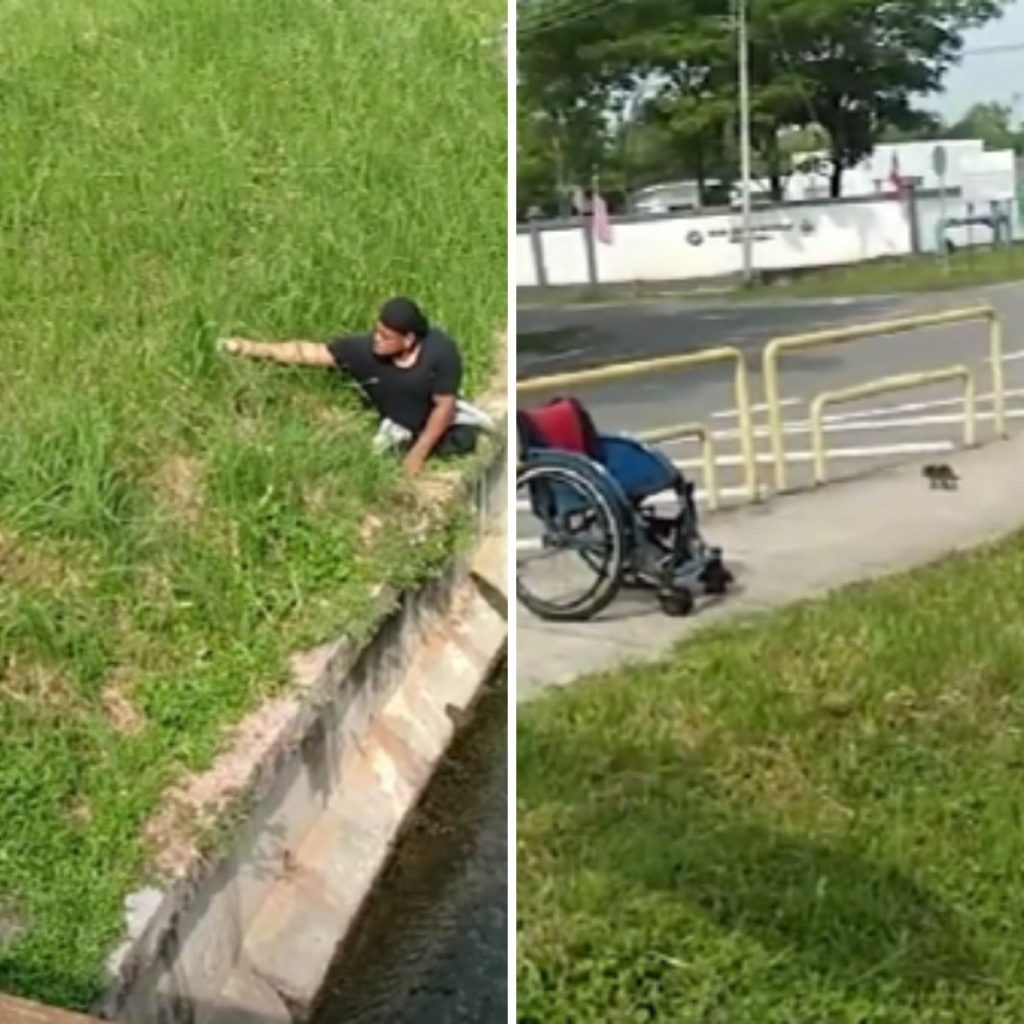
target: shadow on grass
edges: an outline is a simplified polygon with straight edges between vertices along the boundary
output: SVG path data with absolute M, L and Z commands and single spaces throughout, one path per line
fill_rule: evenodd
M 681 941 L 698 933 L 728 935 L 743 934 L 800 973 L 812 972 L 828 987 L 845 991 L 850 998 L 886 993 L 914 1006 L 936 989 L 967 991 L 982 982 L 984 967 L 957 914 L 933 893 L 900 868 L 878 862 L 838 836 L 802 834 L 774 826 L 770 806 L 763 813 L 741 808 L 698 757 L 685 761 L 677 748 L 655 754 L 647 747 L 617 744 L 614 752 L 604 751 L 601 775 L 578 786 L 579 798 L 566 802 L 567 779 L 580 780 L 580 750 L 574 742 L 543 760 L 543 770 L 519 769 L 519 795 L 522 806 L 557 806 L 558 830 L 544 856 L 553 882 L 590 877 L 625 903 L 635 901 L 655 935 L 659 926 L 677 930 Z M 605 906 L 571 906 L 564 919 L 571 932 L 573 918 L 619 914 L 614 895 Z M 730 984 L 725 976 L 700 979 L 700 966 L 682 984 L 688 988 L 710 980 L 719 988 Z M 529 868 L 522 874 L 531 886 Z

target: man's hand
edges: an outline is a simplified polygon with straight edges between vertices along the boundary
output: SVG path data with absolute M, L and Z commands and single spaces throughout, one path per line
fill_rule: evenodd
M 416 476 L 422 469 L 426 461 L 446 431 L 455 420 L 456 400 L 455 395 L 434 397 L 434 406 L 421 433 L 407 453 L 403 461 L 406 472 L 411 476 Z
M 217 340 L 217 347 L 220 352 L 231 355 L 244 355 L 246 346 L 250 343 L 248 339 L 233 337 L 221 338 Z
M 411 477 L 417 476 L 422 470 L 426 461 L 426 453 L 419 451 L 414 446 L 406 455 L 403 461 L 403 466 L 407 474 Z

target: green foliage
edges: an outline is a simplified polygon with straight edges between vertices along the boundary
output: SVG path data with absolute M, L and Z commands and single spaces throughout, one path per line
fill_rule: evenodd
M 1013 124 L 1013 110 L 1007 105 L 994 103 L 978 103 L 971 107 L 961 119 L 951 126 L 949 133 L 952 138 L 963 138 L 982 139 L 989 149 L 1013 149 L 1019 154 L 1024 154 L 1024 124 Z
M 538 181 L 537 163 L 557 145 L 566 179 L 575 184 L 597 168 L 614 167 L 623 152 L 618 139 L 641 125 L 660 124 L 675 156 L 668 168 L 659 150 L 652 163 L 665 177 L 732 178 L 736 172 L 737 51 L 731 6 L 719 0 L 641 0 L 619 5 L 596 4 L 569 10 L 563 0 L 536 0 L 520 7 L 521 104 L 561 128 L 547 133 L 547 149 L 533 141 L 530 182 Z M 898 0 L 880 6 L 872 0 L 759 0 L 749 6 L 752 135 L 761 173 L 771 178 L 777 193 L 787 167 L 779 139 L 784 128 L 819 126 L 826 132 L 833 163 L 833 192 L 838 195 L 842 170 L 859 162 L 885 131 L 921 128 L 913 100 L 936 92 L 962 48 L 962 32 L 997 17 L 1005 0 Z M 573 155 L 575 139 L 596 123 L 604 125 L 604 135 L 590 131 L 588 146 L 603 148 L 603 161 L 590 152 L 578 166 Z M 640 93 L 644 101 L 630 106 L 629 98 Z M 642 164 L 636 170 L 642 178 L 649 170 Z
M 102 964 L 122 926 L 124 895 L 146 880 L 143 829 L 170 783 L 209 764 L 230 725 L 284 680 L 289 653 L 339 634 L 366 632 L 381 585 L 413 586 L 437 571 L 458 539 L 457 523 L 430 528 L 396 461 L 372 455 L 372 425 L 351 388 L 334 375 L 226 360 L 213 352 L 218 334 L 319 338 L 369 324 L 379 301 L 391 292 L 410 292 L 462 342 L 471 390 L 485 382 L 495 330 L 506 316 L 506 73 L 492 40 L 505 10 L 498 2 L 357 0 L 99 0 L 86 4 L 0 2 L 0 486 L 0 989 L 70 1006 L 86 1006 L 102 983 Z

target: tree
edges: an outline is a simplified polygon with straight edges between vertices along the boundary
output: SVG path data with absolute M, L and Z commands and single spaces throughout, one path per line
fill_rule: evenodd
M 1024 136 L 1020 125 L 1016 126 L 1012 125 L 1013 114 L 1012 107 L 995 102 L 974 104 L 964 116 L 950 128 L 949 135 L 954 138 L 983 139 L 987 149 L 999 150 L 1014 149 L 1018 152 L 1024 151 Z
M 1005 0 L 758 0 L 750 5 L 752 134 L 759 166 L 772 178 L 774 191 L 780 193 L 784 162 L 778 139 L 785 128 L 818 124 L 826 130 L 833 163 L 832 194 L 839 196 L 843 170 L 862 161 L 883 132 L 921 130 L 921 114 L 913 107 L 914 98 L 938 91 L 943 76 L 961 52 L 963 31 L 997 16 Z M 541 95 L 557 83 L 567 96 L 610 112 L 641 85 L 649 90 L 681 153 L 687 153 L 699 180 L 706 176 L 708 164 L 727 159 L 735 173 L 736 106 L 736 47 L 728 0 L 632 0 L 628 3 L 583 5 L 565 0 L 533 0 L 520 7 L 520 60 L 523 75 Z
M 577 45 L 586 40 L 588 19 L 572 19 L 567 26 L 555 14 L 568 6 L 564 1 L 535 0 L 519 4 L 519 35 L 517 103 L 517 162 L 518 200 L 521 210 L 531 206 L 565 211 L 566 199 L 573 186 L 585 184 L 603 163 L 613 135 L 609 118 L 609 84 L 601 69 L 582 57 Z
M 726 120 L 734 107 L 710 79 L 728 50 L 728 35 L 699 11 L 697 5 L 707 0 L 635 0 L 628 4 L 586 6 L 558 0 L 535 0 L 519 7 L 519 64 L 522 98 L 533 107 L 551 112 L 556 105 L 563 119 L 569 111 L 602 109 L 614 138 L 604 149 L 601 165 L 608 170 L 616 166 L 622 179 L 632 178 L 629 158 L 642 149 L 630 143 L 645 140 L 654 163 L 705 179 L 708 167 L 719 162 Z
M 766 0 L 766 17 L 776 30 L 781 44 L 801 78 L 816 120 L 828 131 L 833 164 L 831 195 L 839 196 L 843 169 L 855 165 L 869 154 L 883 130 L 919 128 L 921 115 L 913 106 L 913 98 L 940 90 L 943 75 L 956 60 L 963 46 L 962 32 L 1000 14 L 1002 0 L 849 0 Z
M 914 110 L 914 116 L 901 126 L 887 125 L 880 130 L 877 141 L 887 143 L 937 140 L 950 137 L 950 132 L 941 116 L 932 112 L 921 110 Z
M 587 182 L 594 170 L 605 162 L 605 153 L 608 145 L 606 125 L 600 111 L 588 106 L 537 108 L 520 102 L 517 106 L 517 201 L 521 213 L 534 206 L 550 213 L 565 213 L 569 196 L 574 186 Z

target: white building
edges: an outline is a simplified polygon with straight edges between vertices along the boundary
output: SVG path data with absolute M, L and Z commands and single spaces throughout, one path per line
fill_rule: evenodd
M 1016 198 L 1015 156 L 1011 151 L 985 152 L 983 141 L 957 139 L 879 144 L 858 166 L 843 170 L 842 193 L 844 198 L 891 193 L 897 191 L 896 176 L 922 190 L 958 189 L 965 203 L 988 205 L 991 201 L 1006 202 Z M 828 199 L 829 195 L 831 161 L 827 152 L 807 152 L 793 155 L 793 170 L 786 182 L 785 199 L 791 201 Z M 935 152 L 940 146 L 945 151 L 946 167 L 944 178 L 935 173 Z
M 701 209 L 699 182 L 691 180 L 660 183 L 638 190 L 632 194 L 630 204 L 633 212 L 640 213 L 662 214 L 676 212 L 696 211 Z M 766 200 L 770 198 L 770 182 L 754 180 L 751 183 L 752 196 L 757 200 Z M 740 187 L 734 184 L 730 191 L 730 203 L 734 206 L 740 205 Z M 717 179 L 710 179 L 704 182 L 706 190 L 721 190 L 723 183 Z

